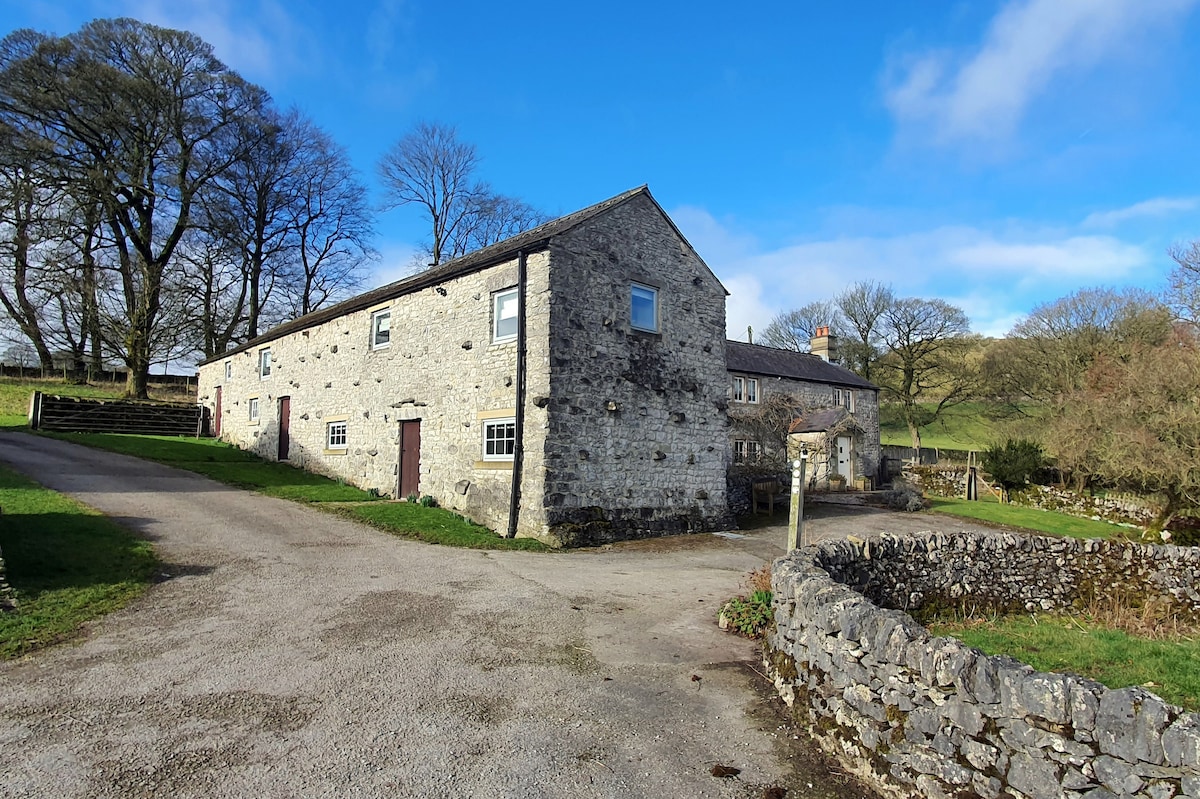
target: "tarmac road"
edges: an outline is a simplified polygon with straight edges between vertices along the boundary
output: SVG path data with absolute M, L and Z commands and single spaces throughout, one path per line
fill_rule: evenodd
M 783 553 L 784 525 L 766 526 L 742 537 L 684 536 L 568 553 L 477 552 L 404 541 L 318 510 L 221 485 L 188 472 L 46 438 L 0 433 L 0 458 L 47 486 L 74 496 L 152 540 L 164 562 L 163 579 L 132 605 L 92 624 L 77 641 L 0 664 L 0 797 L 762 797 L 768 788 L 787 788 L 787 797 L 849 797 L 870 795 L 828 765 L 792 727 L 760 674 L 755 645 L 716 629 L 715 615 L 722 601 L 743 590 L 746 573 Z M 815 509 L 807 529 L 813 537 L 955 527 L 951 519 L 825 504 Z M 717 763 L 741 769 L 733 780 L 711 776 Z
M 91 625 L 79 640 L 0 665 L 0 797 L 761 797 L 769 786 L 787 787 L 789 796 L 860 796 L 863 790 L 837 777 L 790 732 L 758 674 L 754 644 L 719 631 L 713 620 L 721 601 L 740 591 L 746 574 L 782 549 L 762 536 L 736 540 L 707 536 L 582 552 L 546 554 L 476 552 L 409 542 L 301 505 L 226 487 L 198 476 L 139 460 L 24 434 L 0 434 L 0 458 L 47 486 L 74 496 L 153 540 L 165 564 L 163 579 L 132 605 Z M 741 769 L 733 780 L 712 777 L 716 763 Z

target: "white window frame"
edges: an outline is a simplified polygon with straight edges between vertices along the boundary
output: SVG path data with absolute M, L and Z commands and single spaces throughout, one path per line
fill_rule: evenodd
M 511 440 L 515 451 L 516 434 L 515 425 L 515 417 L 500 417 L 502 418 L 486 419 L 482 420 L 482 460 L 486 462 L 510 462 L 514 460 L 514 453 L 495 452 L 489 453 L 489 442 L 502 442 L 510 440 L 508 436 L 500 438 L 489 438 L 489 432 L 498 427 L 509 425 L 513 427 Z
M 761 456 L 762 448 L 758 441 L 738 439 L 733 441 L 733 456 L 735 465 L 742 465 L 757 462 Z
M 755 404 L 759 403 L 759 379 L 734 374 L 732 387 L 733 401 L 741 403 Z
M 247 399 L 247 415 L 248 423 L 253 424 L 258 424 L 260 420 L 260 403 L 258 397 L 252 397 Z
M 632 329 L 647 332 L 658 333 L 661 327 L 659 289 L 655 287 L 632 281 L 630 293 L 630 325 Z M 652 328 L 635 323 L 634 303 L 637 298 L 636 294 L 638 290 L 648 292 L 652 303 L 654 320 Z
M 260 379 L 264 380 L 270 378 L 272 371 L 272 361 L 271 350 L 268 346 L 268 348 L 259 349 L 258 370 Z
M 518 333 L 517 326 L 519 326 L 519 293 L 516 287 L 495 292 L 492 296 L 492 343 L 504 343 L 516 340 Z M 514 316 L 509 317 L 501 317 L 502 301 L 511 297 L 516 303 Z M 512 333 L 500 334 L 500 321 L 510 318 L 514 319 L 514 328 Z
M 834 403 L 835 407 L 844 407 L 848 412 L 853 413 L 855 409 L 855 400 L 854 391 L 850 389 L 846 389 L 834 388 Z
M 325 442 L 327 450 L 338 451 L 348 449 L 348 420 L 331 420 L 326 423 L 326 431 Z M 336 440 L 340 437 L 340 442 Z
M 392 315 L 391 308 L 375 310 L 370 315 L 370 350 L 380 350 L 390 348 L 390 339 L 391 319 Z M 379 324 L 384 319 L 388 321 L 387 340 L 380 342 L 379 337 L 380 332 Z
M 231 361 L 226 361 L 224 364 L 224 376 L 226 380 L 231 379 L 232 369 L 232 365 Z

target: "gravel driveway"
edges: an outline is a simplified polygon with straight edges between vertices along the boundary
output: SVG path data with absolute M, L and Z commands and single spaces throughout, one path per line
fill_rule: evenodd
M 52 488 L 71 494 L 154 541 L 165 563 L 163 580 L 130 607 L 93 624 L 78 641 L 0 665 L 0 796 L 109 797 L 761 797 L 769 786 L 787 787 L 789 796 L 856 796 L 862 791 L 838 777 L 794 738 L 756 672 L 754 645 L 718 631 L 713 619 L 720 602 L 740 589 L 745 574 L 781 552 L 782 537 L 770 527 L 741 539 L 693 536 L 581 552 L 542 554 L 467 551 L 408 542 L 304 506 L 222 486 L 204 478 L 139 460 L 22 434 L 0 434 L 0 458 Z M 835 514 L 820 534 L 840 534 L 863 525 Z M 735 779 L 716 779 L 709 772 L 718 762 L 742 770 Z

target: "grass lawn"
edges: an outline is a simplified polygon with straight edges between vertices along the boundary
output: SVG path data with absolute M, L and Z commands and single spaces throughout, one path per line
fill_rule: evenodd
M 256 455 L 218 440 L 163 436 L 101 433 L 43 433 L 49 437 L 150 460 L 201 474 L 223 483 L 253 490 L 271 496 L 311 503 L 368 501 L 377 499 L 364 490 L 281 463 L 265 461 Z
M 551 549 L 535 539 L 505 539 L 490 530 L 443 509 L 425 507 L 418 504 L 379 502 L 378 498 L 358 488 L 281 463 L 266 461 L 255 455 L 218 440 L 146 435 L 45 433 L 50 437 L 155 461 L 208 476 L 217 481 L 281 498 L 311 503 L 347 503 L 336 510 L 394 534 L 431 543 L 478 549 L 510 549 L 544 551 Z
M 1145 686 L 1166 700 L 1193 711 L 1200 710 L 1200 640 L 1163 641 L 1135 637 L 1120 631 L 1101 628 L 1081 619 L 1082 629 L 1070 620 L 1057 615 L 1002 617 L 992 620 L 962 624 L 935 623 L 928 628 L 936 635 L 950 635 L 989 654 L 1011 655 L 1041 671 L 1074 673 L 1094 679 L 1111 688 Z
M 378 528 L 402 537 L 433 543 L 475 549 L 548 551 L 552 549 L 534 538 L 502 538 L 490 530 L 443 509 L 426 507 L 415 503 L 389 502 L 348 506 L 341 509 L 344 513 Z
M 1036 437 L 1035 425 L 1039 409 L 1034 407 L 1020 408 L 1024 415 L 1012 413 L 1010 407 L 980 402 L 971 402 L 949 407 L 936 422 L 921 428 L 922 446 L 934 448 L 980 451 L 1009 437 Z M 911 435 L 894 406 L 881 406 L 881 444 L 911 447 Z
M 125 383 L 105 383 L 77 385 L 58 379 L 34 379 L 0 378 L 0 428 L 23 428 L 27 426 L 30 399 L 34 391 L 64 396 L 107 399 L 117 399 L 123 396 Z M 150 392 L 152 399 L 180 401 L 194 401 L 194 395 L 187 390 L 152 386 Z
M 991 523 L 1016 527 L 1057 535 L 1081 538 L 1106 538 L 1123 533 L 1133 532 L 1130 528 L 1125 528 L 1105 522 L 1075 517 L 1055 512 L 1008 504 L 1002 504 L 991 498 L 975 501 L 937 497 L 928 497 L 932 511 Z
M 44 488 L 6 468 L 0 466 L 0 546 L 6 563 L 8 580 L 18 599 L 17 611 L 0 613 L 0 658 L 11 658 L 70 637 L 82 624 L 121 607 L 143 592 L 153 579 L 158 561 L 150 544 L 96 512 L 64 496 Z

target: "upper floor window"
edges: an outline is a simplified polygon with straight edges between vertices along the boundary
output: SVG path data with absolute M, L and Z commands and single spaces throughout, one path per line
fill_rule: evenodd
M 391 309 L 376 311 L 371 314 L 371 334 L 370 349 L 380 349 L 388 347 L 390 343 Z
M 848 411 L 853 413 L 855 409 L 854 396 L 854 391 L 849 389 L 842 389 L 834 388 L 834 405 L 838 407 L 843 407 Z
M 517 337 L 518 319 L 518 292 L 516 288 L 512 288 L 493 294 L 493 342 L 499 342 L 513 340 Z
M 224 365 L 224 376 L 226 380 L 231 379 L 232 365 L 230 361 L 226 361 Z
M 733 398 L 734 402 L 759 403 L 758 379 L 752 378 L 739 376 L 733 376 Z
M 659 324 L 658 289 L 640 284 L 634 283 L 631 286 L 631 325 L 634 329 L 652 332 L 658 332 Z
M 259 374 L 260 378 L 264 379 L 270 376 L 272 368 L 272 359 L 270 348 L 259 351 Z

